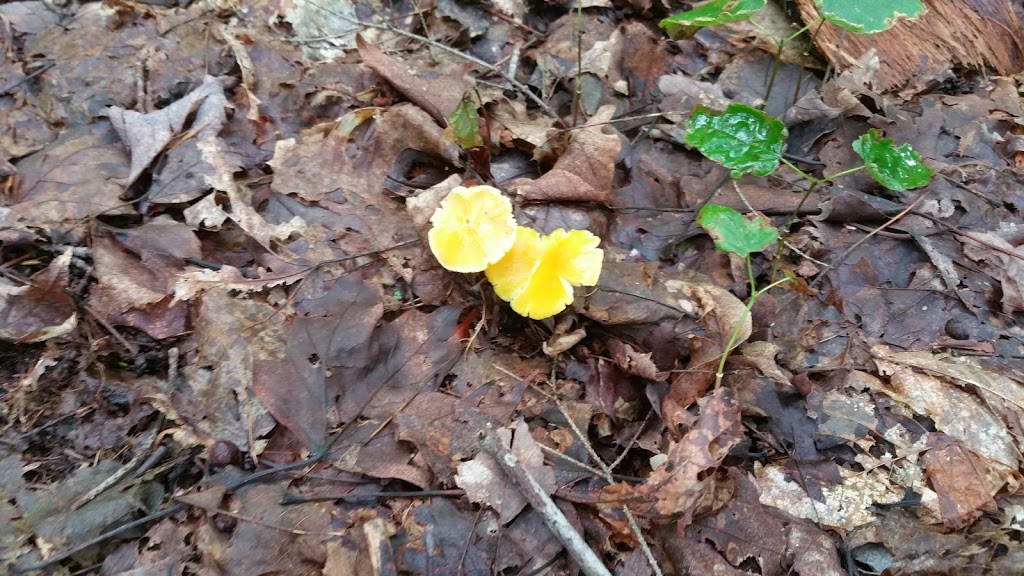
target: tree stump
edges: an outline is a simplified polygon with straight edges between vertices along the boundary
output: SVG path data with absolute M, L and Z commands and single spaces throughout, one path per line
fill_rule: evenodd
M 869 50 L 874 49 L 879 60 L 879 69 L 874 77 L 874 89 L 882 91 L 895 89 L 914 93 L 931 87 L 947 77 L 954 67 L 961 66 L 973 69 L 992 68 L 997 74 L 1009 76 L 1024 71 L 1024 33 L 1021 28 L 1020 15 L 1016 13 L 1009 0 L 924 0 L 928 12 L 913 21 L 902 19 L 892 28 L 874 35 L 857 35 L 825 21 L 814 40 L 821 53 L 840 70 L 846 69 L 862 58 Z M 820 17 L 813 0 L 797 0 L 797 5 L 804 23 L 814 23 Z

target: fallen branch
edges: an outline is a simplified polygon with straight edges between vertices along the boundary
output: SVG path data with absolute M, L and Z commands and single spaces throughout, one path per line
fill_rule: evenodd
M 483 450 L 493 455 L 501 468 L 514 482 L 520 489 L 528 502 L 541 516 L 544 522 L 563 544 L 569 553 L 579 565 L 582 572 L 588 576 L 611 576 L 610 572 L 594 551 L 583 539 L 535 478 L 524 468 L 518 465 L 518 459 L 499 439 L 493 426 L 489 425 L 479 432 L 478 440 Z

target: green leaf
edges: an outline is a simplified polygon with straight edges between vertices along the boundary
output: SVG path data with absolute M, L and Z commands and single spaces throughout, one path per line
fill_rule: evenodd
M 698 224 L 703 227 L 714 240 L 717 248 L 725 252 L 734 253 L 745 258 L 754 252 L 760 252 L 777 240 L 778 234 L 776 229 L 759 216 L 753 215 L 748 219 L 731 207 L 713 204 L 706 204 L 699 212 L 697 220 Z
M 874 179 L 890 190 L 902 191 L 927 185 L 935 172 L 925 165 L 916 151 L 908 144 L 896 147 L 893 139 L 881 139 L 881 132 L 872 128 L 853 143 L 853 149 L 864 161 L 867 169 Z
M 718 112 L 701 105 L 695 109 L 686 125 L 687 133 L 685 139 L 688 144 L 695 147 L 704 155 L 730 169 L 733 178 L 739 178 L 743 173 L 751 172 L 758 176 L 766 176 L 776 170 L 788 132 L 782 122 L 748 105 L 733 103 L 728 106 L 724 112 Z
M 476 103 L 468 93 L 451 113 L 448 120 L 455 142 L 464 149 L 468 150 L 483 145 L 479 132 L 478 117 Z
M 862 0 L 858 1 L 844 0 L 816 0 L 817 6 L 823 17 L 838 26 L 859 34 L 871 34 L 886 30 L 894 25 L 899 18 L 915 19 L 924 12 L 926 6 L 919 0 Z
M 671 16 L 662 20 L 659 24 L 673 39 L 687 38 L 693 35 L 697 28 L 722 24 L 748 18 L 765 6 L 767 0 L 712 0 L 692 10 Z

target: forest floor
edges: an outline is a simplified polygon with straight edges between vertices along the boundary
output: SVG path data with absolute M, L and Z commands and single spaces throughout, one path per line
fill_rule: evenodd
M 568 521 L 605 571 L 617 574 L 1018 574 L 1024 563 L 1024 111 L 1021 78 L 949 65 L 906 77 L 866 52 L 829 65 L 814 49 L 790 50 L 764 102 L 773 56 L 761 30 L 744 22 L 704 29 L 690 39 L 670 40 L 657 23 L 681 6 L 639 1 L 535 2 L 160 1 L 14 2 L 0 5 L 5 60 L 0 75 L 0 420 L 0 562 L 10 573 L 133 575 L 574 574 L 584 559 L 544 525 L 552 516 Z M 572 307 L 552 320 L 525 320 L 497 297 L 483 276 L 441 269 L 426 243 L 429 217 L 449 189 L 491 183 L 512 198 L 518 223 L 543 232 L 586 228 L 600 237 L 606 263 L 597 286 L 579 288 Z M 892 193 L 860 171 L 813 190 L 792 170 L 739 178 L 684 144 L 684 123 L 697 103 L 720 108 L 731 101 L 760 105 L 787 124 L 787 160 L 821 177 L 859 164 L 850 144 L 872 127 L 917 151 L 936 174 L 927 187 Z M 753 256 L 752 274 L 762 287 L 775 271 L 793 278 L 760 297 L 747 318 L 748 273 L 743 261 L 718 249 L 694 218 L 708 200 L 791 227 L 784 244 Z M 448 120 L 464 100 L 478 113 L 479 145 L 467 151 L 455 143 Z M 720 386 L 714 378 L 727 336 L 747 322 L 744 342 L 730 354 Z M 558 508 L 543 512 L 525 494 L 551 496 Z M 505 450 L 517 456 L 511 471 L 500 464 Z

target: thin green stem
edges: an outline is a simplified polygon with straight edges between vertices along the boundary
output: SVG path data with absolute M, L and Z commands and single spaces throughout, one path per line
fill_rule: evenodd
M 865 166 L 861 166 L 842 171 L 829 177 L 821 179 L 817 179 L 805 173 L 790 162 L 784 158 L 780 158 L 781 162 L 788 166 L 811 183 L 811 186 L 807 189 L 795 208 L 788 216 L 778 240 L 777 249 L 772 264 L 769 275 L 769 280 L 774 280 L 781 260 L 782 250 L 789 236 L 791 226 L 798 216 L 801 209 L 815 189 L 820 185 L 828 182 L 845 175 L 856 172 L 865 168 Z
M 810 25 L 806 25 L 801 28 L 783 40 L 782 43 L 785 44 L 793 40 L 801 34 L 805 32 L 810 29 Z M 820 20 L 824 22 L 824 19 Z
M 780 40 L 775 37 L 772 33 L 761 26 L 755 20 L 750 20 L 749 22 L 768 36 L 769 39 L 776 45 L 777 49 L 774 56 L 772 69 L 765 93 L 761 103 L 757 108 L 763 111 L 767 105 L 768 100 L 772 91 L 781 62 L 782 52 L 788 39 Z
M 750 284 L 750 294 L 753 295 L 756 291 L 756 284 L 752 266 L 752 260 L 748 253 L 748 255 L 746 258 L 746 267 L 748 275 L 748 279 Z
M 822 181 L 813 179 L 812 180 L 811 186 L 807 189 L 795 208 L 788 216 L 778 240 L 775 254 L 772 260 L 772 265 L 769 274 L 769 280 L 774 281 L 780 263 L 784 245 L 788 240 L 791 225 L 796 219 L 803 205 L 816 188 Z
M 803 178 L 813 185 L 821 183 L 817 179 L 796 167 L 795 165 L 784 157 L 780 156 L 779 159 L 782 164 L 784 164 L 790 168 Z
M 758 108 L 763 111 L 766 107 L 775 83 L 776 77 L 781 64 L 781 59 L 784 43 L 777 44 L 778 48 L 773 60 L 773 64 L 770 76 L 762 102 Z
M 784 246 L 789 236 L 791 226 L 798 216 L 802 207 L 813 192 L 825 180 L 820 180 L 813 177 L 799 169 L 792 163 L 784 158 L 780 158 L 780 161 L 785 164 L 805 179 L 811 184 L 799 201 L 797 205 L 787 218 L 777 243 L 777 248 L 772 263 L 769 274 L 769 280 L 774 281 L 777 272 L 780 264 Z
M 825 182 L 834 182 L 834 180 L 840 177 L 862 170 L 867 167 L 863 165 L 857 167 L 848 169 L 824 178 L 820 181 Z
M 736 325 L 732 331 L 721 356 L 716 372 L 715 384 L 715 388 L 721 385 L 726 361 L 732 349 L 737 343 L 740 331 L 751 311 L 754 304 L 759 297 L 775 287 L 791 280 L 787 277 L 776 281 L 763 288 L 752 293 Z M 749 254 L 746 259 L 747 261 L 748 270 L 752 270 L 751 265 L 751 258 Z M 752 278 L 752 271 L 749 272 Z M 753 279 L 751 279 L 753 289 Z
M 755 27 L 764 33 L 777 47 L 769 80 L 761 104 L 758 108 L 763 111 L 766 106 L 773 89 L 781 64 L 782 54 L 787 43 L 791 41 L 801 34 L 808 30 L 808 26 L 805 26 L 789 36 L 781 40 L 777 38 L 769 31 L 761 26 L 754 20 L 748 21 Z
M 784 44 L 785 40 L 780 40 L 774 36 L 771 32 L 763 27 L 754 20 L 749 18 L 748 22 L 753 26 L 762 32 L 777 46 Z
M 799 99 L 801 86 L 805 69 L 802 65 L 798 70 L 797 80 L 795 84 L 794 93 L 792 101 L 793 106 Z M 813 48 L 818 34 L 823 26 L 825 20 L 822 16 L 815 24 L 816 27 L 810 38 L 809 47 Z M 811 50 L 809 49 L 804 52 L 804 56 L 808 56 Z M 809 25 L 800 31 L 806 31 L 810 25 Z

